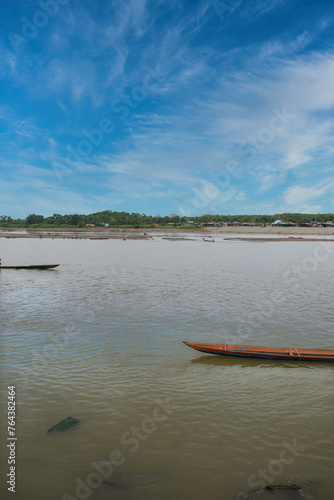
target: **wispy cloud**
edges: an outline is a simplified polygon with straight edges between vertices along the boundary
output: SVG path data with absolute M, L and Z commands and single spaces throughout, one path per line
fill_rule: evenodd
M 255 17 L 263 16 L 263 15 L 267 14 L 276 8 L 282 6 L 286 0 L 251 0 L 248 2 L 243 2 L 240 8 L 241 12 L 241 18 L 247 18 L 251 22 L 253 22 Z

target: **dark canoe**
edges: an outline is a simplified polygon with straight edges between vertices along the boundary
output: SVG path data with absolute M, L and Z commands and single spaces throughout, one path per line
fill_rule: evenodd
M 3 269 L 49 269 L 54 268 L 59 266 L 59 264 L 54 264 L 52 265 L 31 265 L 13 266 L 2 266 L 1 265 L 0 270 Z
M 188 346 L 199 351 L 206 353 L 222 355 L 257 358 L 278 359 L 292 360 L 313 361 L 334 361 L 334 350 L 326 349 L 314 349 L 270 347 L 249 346 L 243 345 L 231 345 L 207 344 L 188 342 L 183 342 Z

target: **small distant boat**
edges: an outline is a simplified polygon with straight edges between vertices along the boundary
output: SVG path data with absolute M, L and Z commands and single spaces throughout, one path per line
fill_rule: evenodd
M 48 269 L 55 268 L 59 266 L 59 264 L 53 264 L 51 265 L 31 265 L 13 266 L 4 266 L 0 265 L 0 270 L 5 269 Z
M 208 242 L 215 242 L 214 238 L 202 238 L 203 241 Z
M 231 345 L 207 344 L 188 342 L 184 341 L 184 344 L 194 349 L 205 353 L 222 355 L 257 358 L 278 359 L 292 360 L 313 361 L 334 361 L 334 350 L 326 349 L 313 349 L 295 348 L 265 347 L 241 345 Z

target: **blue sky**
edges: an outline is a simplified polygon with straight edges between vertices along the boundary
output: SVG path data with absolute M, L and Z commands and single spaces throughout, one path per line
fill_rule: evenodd
M 29 214 L 82 213 L 111 210 L 167 215 L 174 213 L 181 215 L 301 212 L 334 212 L 334 121 L 334 5 L 332 1 L 288 0 L 205 0 L 201 1 L 169 0 L 17 0 L 2 3 L 0 83 L 1 87 L 0 128 L 0 214 L 23 218 Z

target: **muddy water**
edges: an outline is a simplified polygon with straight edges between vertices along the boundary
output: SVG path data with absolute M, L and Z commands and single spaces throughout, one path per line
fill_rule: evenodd
M 26 240 L 0 240 L 0 251 L 3 264 L 60 263 L 60 268 L 48 271 L 0 271 L 1 353 L 1 498 L 14 498 L 7 488 L 5 475 L 9 472 L 7 438 L 7 386 L 16 386 L 16 500 L 97 499 L 254 499 L 246 492 L 271 484 L 303 483 L 305 492 L 324 500 L 333 499 L 333 470 L 334 364 L 237 359 L 202 355 L 184 346 L 182 340 L 266 345 L 334 348 L 333 329 L 334 322 L 333 301 L 334 247 L 332 243 L 259 243 L 216 240 L 214 244 L 197 241 L 170 241 L 156 238 L 152 241 Z M 80 423 L 66 431 L 47 434 L 49 428 L 68 416 L 79 419 Z M 263 492 L 261 498 L 292 498 L 288 491 Z M 308 485 L 305 481 L 317 478 L 319 485 Z

